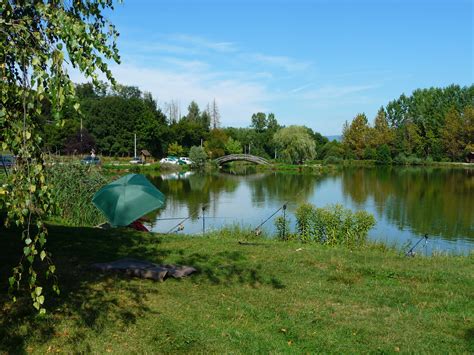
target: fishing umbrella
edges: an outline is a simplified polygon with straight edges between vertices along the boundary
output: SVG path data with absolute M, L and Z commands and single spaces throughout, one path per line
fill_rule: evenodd
M 94 205 L 102 211 L 112 226 L 126 226 L 148 213 L 163 206 L 165 201 L 165 196 L 144 176 L 140 174 L 129 174 L 112 182 L 105 186 L 96 193 L 93 198 Z

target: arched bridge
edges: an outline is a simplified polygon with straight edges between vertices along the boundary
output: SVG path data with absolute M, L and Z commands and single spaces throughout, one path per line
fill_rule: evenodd
M 265 159 L 264 158 L 248 154 L 231 154 L 229 155 L 223 156 L 218 158 L 214 160 L 218 165 L 222 165 L 229 162 L 236 161 L 246 161 L 261 165 L 270 165 L 270 163 Z

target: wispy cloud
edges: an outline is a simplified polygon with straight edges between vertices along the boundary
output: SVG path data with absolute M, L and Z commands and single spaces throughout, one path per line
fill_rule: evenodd
M 314 85 L 313 83 L 308 83 L 310 84 L 306 84 L 293 89 L 288 92 L 291 93 L 293 93 L 291 94 L 297 93 L 310 87 Z
M 249 53 L 244 55 L 247 59 L 266 65 L 282 68 L 289 72 L 299 71 L 307 69 L 311 66 L 311 63 L 297 60 L 287 56 L 281 56 L 267 55 L 260 53 Z
M 192 46 L 209 49 L 214 51 L 227 53 L 231 52 L 235 52 L 238 50 L 235 44 L 231 42 L 219 41 L 213 41 L 203 37 L 186 34 L 173 34 L 165 37 L 175 43 L 176 41 L 182 43 Z
M 300 97 L 309 100 L 331 100 L 338 99 L 370 90 L 380 86 L 377 84 L 371 84 L 367 85 L 355 85 L 337 86 L 329 85 L 321 87 L 320 88 L 304 92 Z

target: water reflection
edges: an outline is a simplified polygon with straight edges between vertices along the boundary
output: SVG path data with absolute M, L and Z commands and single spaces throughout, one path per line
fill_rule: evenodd
M 333 203 L 341 203 L 352 209 L 364 209 L 374 214 L 378 221 L 376 230 L 371 233 L 371 237 L 401 243 L 409 240 L 413 240 L 426 233 L 439 239 L 455 243 L 462 241 L 460 248 L 469 249 L 474 245 L 474 170 L 469 169 L 397 168 L 345 168 L 330 175 L 319 176 L 298 174 L 274 173 L 256 173 L 248 175 L 238 175 L 239 172 L 206 174 L 193 173 L 150 176 L 150 180 L 167 196 L 166 207 L 151 217 L 157 220 L 154 231 L 165 232 L 176 222 L 165 219 L 192 216 L 186 223 L 186 233 L 200 233 L 202 228 L 198 218 L 202 213 L 202 207 L 206 205 L 207 228 L 219 228 L 226 224 L 237 223 L 254 227 L 266 218 L 285 202 L 289 202 L 289 212 L 294 211 L 297 205 L 305 201 L 321 206 Z M 274 228 L 271 220 L 266 226 L 270 231 Z M 441 250 L 447 246 L 441 243 Z
M 474 169 L 464 169 L 406 168 L 396 168 L 358 169 L 346 169 L 341 172 L 343 194 L 350 196 L 353 202 L 362 208 L 372 199 L 378 215 L 383 216 L 391 223 L 402 229 L 410 228 L 414 233 L 434 235 L 449 239 L 455 239 L 459 237 L 474 239 L 474 200 L 473 196 L 474 176 Z

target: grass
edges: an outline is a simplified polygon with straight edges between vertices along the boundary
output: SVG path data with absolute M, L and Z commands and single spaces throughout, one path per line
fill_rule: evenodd
M 17 236 L 13 232 L 0 231 L 0 352 L 95 352 L 216 352 L 254 353 L 259 352 L 321 352 L 338 353 L 371 352 L 398 352 L 472 353 L 474 349 L 474 256 L 459 257 L 405 258 L 395 251 L 373 246 L 357 250 L 291 242 L 253 240 L 239 245 L 238 237 L 223 233 L 205 237 L 166 236 L 122 230 L 105 231 L 88 228 L 72 228 L 51 225 L 48 244 L 55 257 L 62 291 L 61 296 L 48 296 L 48 314 L 43 318 L 34 315 L 27 297 L 12 304 L 6 293 L 7 278 L 21 251 Z M 171 279 L 161 283 L 117 275 L 96 273 L 88 268 L 91 263 L 114 260 L 126 256 L 136 257 L 159 263 L 175 263 L 191 265 L 199 269 L 199 274 L 180 280 Z

